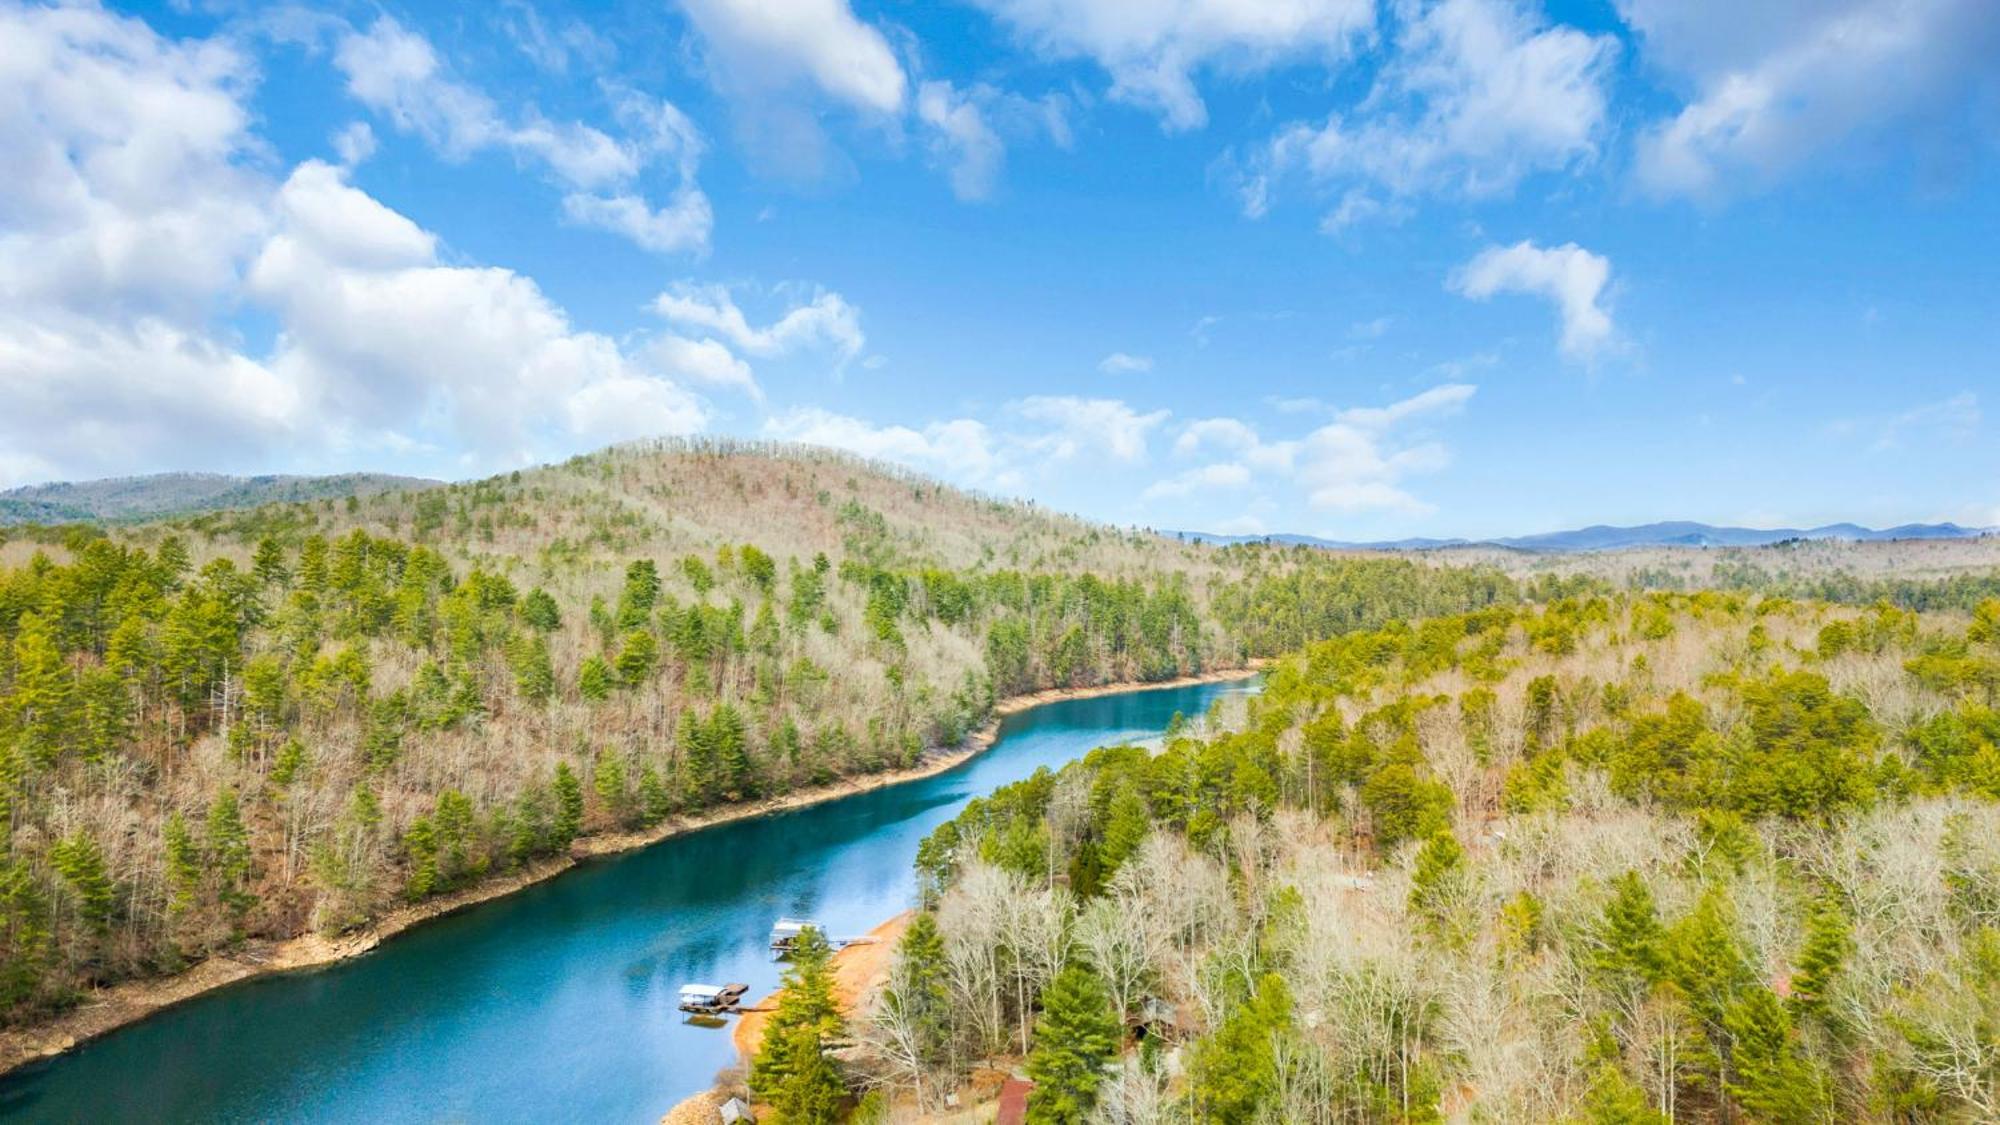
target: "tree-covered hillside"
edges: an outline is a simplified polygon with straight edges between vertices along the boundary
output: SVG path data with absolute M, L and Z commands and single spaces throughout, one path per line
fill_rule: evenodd
M 922 847 L 929 914 L 905 942 L 884 990 L 858 1018 L 850 1084 L 914 1108 L 931 1108 L 987 1059 L 1020 1060 L 1037 1076 L 1029 1120 L 1115 1122 L 1724 1121 L 1991 1121 L 2000 1115 L 2000 601 L 1937 615 L 1714 593 L 1591 595 L 1404 623 L 1310 644 L 1278 664 L 1241 721 L 1172 737 L 1160 752 L 1113 747 L 975 802 Z
M 1498 574 L 1293 551 L 1199 549 L 982 498 L 830 453 L 711 445 L 653 445 L 620 449 L 471 484 L 221 512 L 134 526 L 12 529 L 0 543 L 0 791 L 10 834 L 0 865 L 0 1005 L 11 1019 L 65 1005 L 96 983 L 171 970 L 238 942 L 360 927 L 386 910 L 566 853 L 579 835 L 648 828 L 673 817 L 917 762 L 985 723 L 996 698 L 1043 688 L 1165 679 L 1227 665 L 1349 629 L 1517 600 L 1522 591 Z
M 327 476 L 271 475 L 240 477 L 209 473 L 162 473 L 147 476 L 35 485 L 0 491 L 0 525 L 35 523 L 40 524 L 134 520 L 273 503 L 334 499 L 432 487 L 440 482 L 378 473 L 350 473 Z

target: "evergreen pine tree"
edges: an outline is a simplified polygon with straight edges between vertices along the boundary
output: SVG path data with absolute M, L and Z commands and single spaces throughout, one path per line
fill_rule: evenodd
M 666 818 L 672 810 L 671 795 L 652 762 L 648 760 L 642 766 L 637 787 L 639 808 L 643 823 L 650 825 L 657 824 Z
M 1227 1125 L 1246 1125 L 1257 1120 L 1260 1109 L 1276 1082 L 1275 1037 L 1290 1029 L 1292 1001 L 1284 981 L 1274 973 L 1263 976 L 1249 1000 L 1237 1006 L 1210 1037 L 1199 1044 L 1192 1067 L 1192 1096 L 1200 1119 Z
M 216 883 L 218 899 L 238 921 L 256 900 L 249 888 L 252 860 L 249 837 L 234 790 L 226 788 L 217 793 L 208 813 L 205 838 L 208 865 Z
M 578 689 L 584 699 L 595 702 L 608 698 L 616 682 L 615 678 L 608 664 L 599 655 L 593 654 L 584 659 L 579 670 Z
M 883 1019 L 897 1030 L 897 1036 L 907 1054 L 920 1107 L 929 1105 L 933 1091 L 926 1083 L 935 1075 L 948 1082 L 955 1075 L 953 1014 L 945 944 L 933 914 L 919 911 L 899 941 L 896 958 L 882 996 Z
M 584 798 L 580 781 L 566 762 L 557 762 L 553 786 L 556 803 L 556 811 L 552 828 L 553 838 L 558 849 L 566 848 L 581 834 L 584 811 Z
M 114 902 L 114 887 L 107 873 L 102 852 L 94 839 L 86 833 L 76 832 L 56 842 L 51 851 L 51 862 L 63 879 L 76 903 L 77 915 L 91 930 L 101 933 L 108 929 Z
M 634 629 L 626 634 L 615 660 L 615 668 L 619 679 L 625 686 L 636 686 L 642 683 L 653 673 L 658 663 L 659 653 L 657 640 L 652 632 L 646 629 Z
M 544 590 L 538 587 L 531 590 L 522 600 L 520 610 L 522 620 L 531 627 L 545 633 L 560 627 L 561 615 L 555 600 Z
M 1650 888 L 1636 871 L 1628 871 L 1612 879 L 1613 896 L 1606 905 L 1597 933 L 1596 966 L 1612 984 L 1636 994 L 1661 977 L 1663 932 Z
M 1803 1055 L 1784 1006 L 1768 988 L 1747 988 L 1726 1012 L 1725 1021 L 1731 1042 L 1729 1093 L 1752 1120 L 1775 1123 L 1807 1122 L 1825 1119 L 1829 1091 L 1823 1074 Z
M 604 808 L 622 824 L 628 821 L 632 812 L 630 797 L 627 790 L 627 775 L 623 756 L 607 748 L 599 752 L 594 774 L 593 785 Z
M 1151 811 L 1145 799 L 1132 784 L 1120 786 L 1108 809 L 1099 856 L 1101 863 L 1101 879 L 1109 879 L 1127 859 L 1137 851 L 1152 828 Z
M 1465 938 L 1465 925 L 1457 908 L 1467 876 L 1466 852 L 1451 831 L 1441 831 L 1430 836 L 1418 850 L 1407 905 L 1432 938 L 1446 945 L 1455 945 Z
M 793 944 L 777 1010 L 766 1026 L 760 1048 L 751 1065 L 750 1082 L 754 1092 L 778 1110 L 782 1121 L 827 1125 L 838 1120 L 838 1109 L 847 1092 L 839 1071 L 825 1053 L 830 1041 L 840 1034 L 843 1023 L 833 994 L 830 945 L 816 927 L 806 927 Z
M 1106 1065 L 1116 1057 L 1123 1033 L 1102 979 L 1083 965 L 1071 964 L 1058 973 L 1042 994 L 1033 1045 L 1027 1060 L 1027 1071 L 1036 1084 L 1029 1100 L 1027 1120 L 1035 1125 L 1077 1125 L 1089 1118 Z
M 1828 991 L 1843 965 L 1852 945 L 1848 922 L 1838 900 L 1829 895 L 1816 899 L 1806 919 L 1805 942 L 1791 984 L 1790 1000 L 1794 1010 L 1802 1014 L 1818 1014 L 1825 1009 Z
M 163 831 L 169 919 L 183 915 L 195 905 L 202 873 L 200 850 L 181 813 L 176 811 L 169 815 Z

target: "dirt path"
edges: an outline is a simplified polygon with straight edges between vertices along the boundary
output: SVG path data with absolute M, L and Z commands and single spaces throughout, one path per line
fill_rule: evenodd
M 228 954 L 212 957 L 173 977 L 125 982 L 96 992 L 77 1007 L 45 1022 L 0 1030 L 0 1075 L 39 1058 L 60 1054 L 94 1038 L 215 989 L 258 975 L 319 967 L 373 950 L 382 942 L 420 923 L 499 897 L 560 874 L 582 860 L 618 854 L 718 824 L 777 813 L 938 774 L 961 764 L 993 745 L 1002 717 L 1056 701 L 1247 678 L 1261 669 L 1262 661 L 1249 667 L 1223 670 L 1151 684 L 1129 683 L 1036 692 L 1003 700 L 996 705 L 994 719 L 955 748 L 930 753 L 916 767 L 853 777 L 768 800 L 732 806 L 692 816 L 677 817 L 640 832 L 598 834 L 576 840 L 570 857 L 546 861 L 439 898 L 396 908 L 365 929 L 333 939 L 311 933 L 287 939 L 254 941 Z

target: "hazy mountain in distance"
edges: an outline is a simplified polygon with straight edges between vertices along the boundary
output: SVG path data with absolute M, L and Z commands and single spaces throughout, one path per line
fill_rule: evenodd
M 1293 534 L 1261 536 L 1207 534 L 1200 532 L 1166 532 L 1169 536 L 1220 544 L 1269 541 L 1334 549 L 1421 550 L 1460 546 L 1493 546 L 1540 552 L 1596 551 L 1659 546 L 1752 547 L 1799 539 L 1861 541 L 1974 538 L 1992 533 L 1994 529 L 1968 528 L 1952 523 L 1904 524 L 1879 530 L 1845 522 L 1805 529 L 1789 528 L 1765 529 L 1719 526 L 1690 521 L 1666 521 L 1633 526 L 1594 525 L 1584 528 L 1531 535 L 1476 540 L 1424 538 L 1364 542 L 1332 540 Z
M 131 520 L 253 506 L 276 502 L 297 502 L 427 488 L 443 483 L 435 480 L 374 473 L 347 473 L 324 476 L 266 475 L 244 477 L 209 473 L 171 472 L 142 476 L 33 485 L 0 492 L 0 525 Z

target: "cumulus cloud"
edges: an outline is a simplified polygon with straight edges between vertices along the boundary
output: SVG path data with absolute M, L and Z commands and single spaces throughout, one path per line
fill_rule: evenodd
M 1606 128 L 1609 75 L 1618 41 L 1547 22 L 1515 0 L 1443 0 L 1420 7 L 1406 5 L 1394 55 L 1385 63 L 1371 92 L 1352 113 L 1334 112 L 1322 122 L 1288 124 L 1245 161 L 1238 186 L 1246 215 L 1260 216 L 1271 207 L 1283 179 L 1300 174 L 1319 189 L 1341 191 L 1340 200 L 1321 223 L 1330 233 L 1374 216 L 1395 217 L 1406 210 L 1401 200 L 1428 192 L 1483 196 L 1510 190 L 1529 173 L 1564 169 L 1593 158 Z
M 717 340 L 693 339 L 669 333 L 660 337 L 649 346 L 650 355 L 664 373 L 703 385 L 735 389 L 759 401 L 763 400 L 763 393 L 750 366 Z
M 1050 429 L 1031 443 L 1048 457 L 1066 461 L 1085 451 L 1102 451 L 1114 460 L 1133 463 L 1145 460 L 1149 433 L 1168 418 L 1167 410 L 1140 413 L 1121 400 L 1084 398 L 1075 396 L 1031 396 L 1012 404 L 1012 410 L 1023 418 L 1047 424 Z
M 544 168 L 564 190 L 563 213 L 571 222 L 620 234 L 645 249 L 665 253 L 706 251 L 713 226 L 712 206 L 694 180 L 704 146 L 698 130 L 675 106 L 632 91 L 618 91 L 616 112 L 629 135 L 618 138 L 583 122 L 552 122 L 530 107 L 511 120 L 487 93 L 451 77 L 427 39 L 384 14 L 365 30 L 348 29 L 336 39 L 334 61 L 346 78 L 348 93 L 404 131 L 420 136 L 448 159 L 461 160 L 483 150 L 498 148 Z M 660 164 L 674 170 L 676 181 L 669 203 L 656 207 L 636 189 L 640 176 Z
M 1099 362 L 1099 370 L 1107 374 L 1133 374 L 1149 372 L 1154 368 L 1154 362 L 1151 357 L 1120 352 L 1112 352 Z
M 844 366 L 864 349 L 866 342 L 858 310 L 837 292 L 815 288 L 804 302 L 792 305 L 776 320 L 762 327 L 752 326 L 727 286 L 681 281 L 659 295 L 652 304 L 655 312 L 682 330 L 699 332 L 723 340 L 746 354 L 763 358 L 779 358 L 815 348 L 831 352 L 838 366 Z
M 1667 0 L 1619 0 L 1619 11 L 1639 35 L 1645 56 L 1695 93 L 1682 109 L 1648 129 L 1639 142 L 1637 172 L 1641 184 L 1656 195 L 1714 196 L 1765 185 L 1845 140 L 1900 144 L 1918 138 L 1993 131 L 1992 105 L 2000 93 L 2000 75 L 1992 61 L 2000 51 L 2000 6 L 1985 0 L 1794 0 L 1746 6 L 1688 4 Z
M 903 71 L 882 32 L 858 18 L 846 0 L 683 0 L 683 7 L 708 49 L 711 64 L 730 85 L 767 90 L 805 80 L 835 100 L 876 113 L 893 114 L 901 109 L 908 85 Z
M 269 185 L 245 165 L 257 145 L 242 100 L 254 78 L 254 65 L 225 42 L 163 40 L 141 22 L 92 9 L 0 6 L 0 37 L 8 62 L 0 67 L 0 190 L 0 304 L 25 316 L 33 307 L 93 315 L 110 312 L 189 316 L 236 275 L 240 256 L 262 236 L 266 220 L 258 201 Z
M 1243 74 L 1306 58 L 1338 63 L 1373 32 L 1374 0 L 1287 0 L 1281 4 L 1248 0 L 1179 0 L 1173 3 L 1136 3 L 1129 0 L 975 0 L 1037 51 L 1054 58 L 1090 58 L 1110 75 L 1110 97 L 1157 113 L 1170 132 L 1198 128 L 1207 122 L 1206 106 L 1194 86 L 1195 73 L 1203 68 Z
M 0 412 L 0 470 L 16 479 L 135 471 L 173 464 L 254 465 L 280 450 L 295 464 L 343 460 L 350 449 L 468 450 L 453 466 L 488 469 L 567 453 L 580 444 L 703 427 L 706 405 L 662 370 L 724 383 L 733 372 L 696 353 L 662 364 L 603 335 L 577 329 L 531 280 L 502 268 L 445 264 L 437 236 L 348 183 L 344 167 L 308 160 L 279 182 L 262 174 L 269 152 L 248 130 L 252 69 L 222 42 L 162 39 L 143 23 L 89 8 L 0 8 L 0 39 L 24 48 L 0 74 L 0 158 L 13 174 L 0 179 L 0 371 L 7 408 Z M 253 351 L 215 316 L 238 307 L 269 315 L 277 331 L 269 350 Z
M 931 165 L 945 172 L 957 199 L 974 202 L 990 198 L 999 184 L 1009 145 L 1042 138 L 1066 150 L 1073 142 L 1068 118 L 1071 102 L 1065 95 L 1052 93 L 1035 100 L 982 82 L 962 87 L 948 81 L 926 81 L 920 85 L 914 107 L 917 122 L 925 138 Z
M 433 235 L 344 181 L 339 169 L 309 161 L 299 166 L 277 194 L 278 229 L 250 267 L 248 293 L 278 313 L 283 327 L 271 366 L 357 442 L 378 434 L 398 443 L 427 440 L 407 429 L 411 422 L 500 463 L 523 463 L 549 454 L 551 437 L 568 436 L 607 441 L 656 433 L 685 433 L 702 428 L 707 411 L 688 391 L 641 368 L 608 336 L 577 330 L 531 280 L 504 268 L 440 265 Z
M 1005 146 L 976 102 L 948 82 L 934 81 L 921 85 L 916 102 L 917 118 L 933 132 L 932 148 L 934 160 L 949 169 L 949 178 L 954 194 L 962 200 L 982 200 L 992 194 L 1005 154 Z
M 1407 478 L 1436 472 L 1450 463 L 1445 446 L 1411 431 L 1425 421 L 1459 412 L 1477 391 L 1470 384 L 1445 384 L 1384 406 L 1348 408 L 1337 413 L 1332 421 L 1294 439 L 1265 440 L 1253 425 L 1234 418 L 1204 418 L 1184 426 L 1175 442 L 1175 453 L 1186 458 L 1219 451 L 1229 458 L 1186 470 L 1148 487 L 1145 496 L 1151 500 L 1182 498 L 1206 489 L 1247 487 L 1258 479 L 1299 489 L 1312 509 L 1348 514 L 1386 511 L 1409 515 L 1426 514 L 1432 507 L 1407 491 Z
M 919 427 L 875 422 L 815 407 L 793 409 L 769 418 L 762 429 L 766 437 L 823 445 L 902 464 L 967 485 L 1006 490 L 1016 490 L 1060 467 L 1076 463 L 1114 465 L 1143 463 L 1149 434 L 1167 420 L 1167 411 L 1139 412 L 1122 401 L 1039 395 L 1009 402 L 994 423 L 963 417 L 934 422 Z
M 817 408 L 796 408 L 766 420 L 764 434 L 776 440 L 794 441 L 850 451 L 863 456 L 897 463 L 967 484 L 1007 488 L 1018 485 L 1019 473 L 1005 463 L 989 428 L 977 420 L 963 418 L 929 424 L 921 430 L 899 425 L 879 425 L 862 419 Z
M 351 167 L 361 164 L 370 158 L 376 150 L 377 142 L 372 129 L 366 122 L 356 121 L 350 123 L 335 133 L 332 138 L 333 147 L 342 165 Z
M 1184 497 L 1198 492 L 1218 490 L 1239 489 L 1251 484 L 1252 474 L 1245 465 L 1225 462 L 1207 465 L 1188 470 L 1152 484 L 1143 491 L 1141 499 L 1150 500 Z
M 1484 301 L 1498 294 L 1521 294 L 1545 298 L 1556 306 L 1561 326 L 1560 346 L 1566 356 L 1584 361 L 1598 355 L 1613 339 L 1613 323 L 1603 301 L 1611 270 L 1608 259 L 1570 243 L 1548 249 L 1525 240 L 1508 247 L 1490 246 L 1452 274 L 1447 287 L 1471 299 Z

